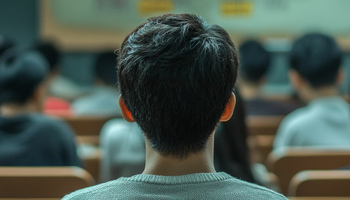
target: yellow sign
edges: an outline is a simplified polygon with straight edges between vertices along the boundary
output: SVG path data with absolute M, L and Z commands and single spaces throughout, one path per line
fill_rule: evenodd
M 231 15 L 250 15 L 252 12 L 252 8 L 253 6 L 251 2 L 243 1 L 235 2 L 225 1 L 221 3 L 221 13 L 224 15 L 230 16 Z
M 171 0 L 139 0 L 138 5 L 138 9 L 140 14 L 147 14 L 158 13 L 160 12 L 165 13 L 173 11 L 173 1 Z

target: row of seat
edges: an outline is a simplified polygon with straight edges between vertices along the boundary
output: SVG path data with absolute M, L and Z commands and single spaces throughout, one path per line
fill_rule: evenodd
M 79 189 L 94 185 L 95 182 L 92 176 L 86 171 L 78 167 L 0 167 L 0 198 L 61 198 L 65 195 Z
M 291 182 L 292 178 L 296 176 L 300 172 L 307 170 L 333 170 L 342 168 L 346 166 L 350 165 L 350 149 L 334 149 L 312 148 L 287 148 L 283 149 L 279 149 L 270 153 L 267 159 L 266 166 L 269 171 L 277 176 L 279 180 L 279 183 L 282 193 L 286 195 L 294 195 L 288 192 L 288 188 L 291 187 Z M 350 188 L 350 182 L 346 185 Z M 350 189 L 348 193 L 350 196 Z

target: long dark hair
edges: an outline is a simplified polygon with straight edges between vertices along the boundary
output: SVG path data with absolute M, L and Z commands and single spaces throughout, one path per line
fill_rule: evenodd
M 243 101 L 237 89 L 234 92 L 236 96 L 236 104 L 235 109 L 233 115 L 229 121 L 221 123 L 218 127 L 215 136 L 215 151 L 214 155 L 215 163 L 215 167 L 217 171 L 223 171 L 237 178 L 253 183 L 258 183 L 253 176 L 250 165 L 249 156 L 249 150 L 247 142 L 248 133 L 245 121 L 245 110 Z

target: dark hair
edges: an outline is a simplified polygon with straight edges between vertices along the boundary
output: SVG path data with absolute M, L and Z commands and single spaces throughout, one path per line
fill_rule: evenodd
M 46 74 L 48 70 L 48 64 L 43 56 L 36 52 L 28 52 L 11 50 L 5 53 L 0 61 L 0 105 L 8 102 L 23 104 L 27 102 L 32 96 L 34 92 L 37 87 L 45 78 Z
M 131 112 L 134 119 L 138 124 L 151 144 L 153 149 L 166 156 L 173 156 L 180 159 L 185 158 L 190 153 L 196 153 L 203 150 L 208 139 L 214 130 L 227 104 L 233 89 L 236 79 L 238 64 L 237 51 L 227 32 L 222 28 L 216 25 L 209 25 L 199 16 L 188 14 L 168 14 L 152 18 L 132 32 L 123 42 L 118 58 L 118 76 L 122 97 L 127 107 Z
M 34 50 L 35 50 L 42 54 L 47 60 L 49 64 L 49 68 L 50 72 L 52 72 L 57 69 L 59 68 L 59 63 L 61 58 L 61 54 L 59 50 L 53 44 L 49 42 L 42 42 L 44 43 L 39 43 L 35 45 Z
M 312 87 L 316 88 L 333 84 L 335 83 L 337 74 L 341 63 L 342 56 L 342 52 L 338 45 L 332 37 L 316 33 L 308 34 L 296 40 L 290 53 L 290 67 L 298 72 L 303 78 L 307 80 Z
M 236 102 L 235 110 L 230 120 L 220 123 L 215 134 L 215 146 L 214 150 L 215 169 L 218 171 L 223 171 L 237 178 L 253 183 L 257 183 L 253 175 L 251 168 L 248 143 L 247 144 L 248 134 L 245 117 L 246 117 L 245 110 L 244 102 L 239 93 L 238 90 L 235 90 Z
M 97 57 L 95 64 L 95 71 L 96 77 L 100 79 L 107 85 L 116 85 L 117 83 L 117 68 L 116 70 L 117 61 L 116 63 L 117 55 L 112 51 L 110 52 L 106 52 L 100 53 Z
M 253 40 L 249 40 L 245 42 L 239 47 L 240 57 L 240 73 L 243 79 L 250 82 L 254 83 L 258 83 L 260 80 L 266 73 L 269 67 L 270 63 L 270 55 L 259 42 Z

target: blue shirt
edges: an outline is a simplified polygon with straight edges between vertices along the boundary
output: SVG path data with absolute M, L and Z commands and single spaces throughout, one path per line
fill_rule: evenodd
M 298 109 L 284 118 L 277 132 L 274 144 L 274 149 L 290 146 L 318 146 L 333 147 L 350 146 L 350 106 L 343 98 L 334 96 L 332 97 L 325 97 L 316 99 L 309 103 L 306 107 Z

